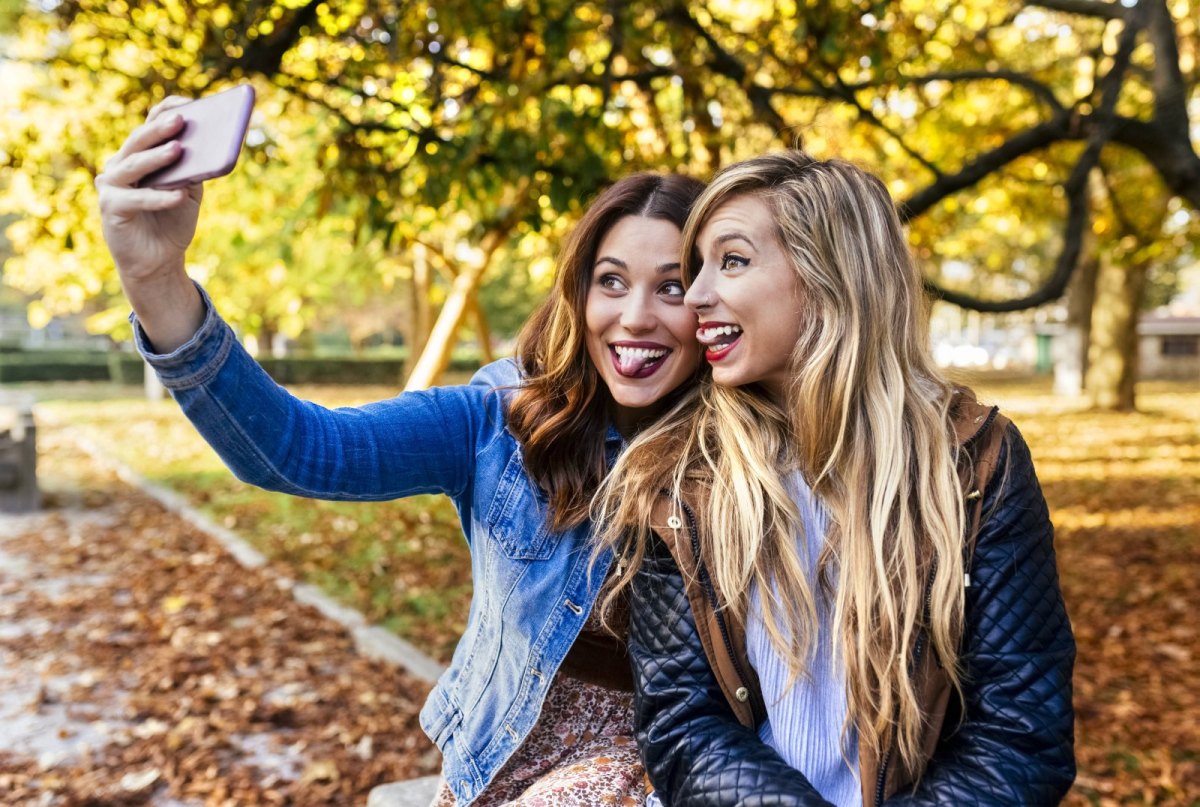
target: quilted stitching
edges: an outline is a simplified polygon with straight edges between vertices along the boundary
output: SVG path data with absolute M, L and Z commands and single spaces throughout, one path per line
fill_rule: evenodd
M 656 792 L 665 805 L 777 805 L 781 807 L 831 807 L 798 772 L 736 720 L 706 659 L 679 569 L 663 543 L 655 539 L 633 584 L 631 603 L 632 612 L 629 645 L 635 680 L 635 724 L 638 741 Z
M 884 805 L 1057 805 L 1071 785 L 1075 775 L 1071 678 L 1075 649 L 1058 582 L 1049 517 L 1027 446 L 1015 427 L 1009 427 L 997 470 L 983 498 L 985 519 L 975 549 L 967 607 L 967 630 L 963 656 L 966 678 L 963 722 L 949 722 L 917 791 L 899 793 L 886 800 Z M 680 573 L 664 544 L 655 543 L 633 586 L 630 644 L 637 696 L 636 729 L 649 775 L 666 805 L 827 805 L 808 781 L 734 718 L 705 657 Z

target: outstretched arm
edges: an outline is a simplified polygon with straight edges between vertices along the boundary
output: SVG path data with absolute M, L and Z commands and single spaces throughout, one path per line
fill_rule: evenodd
M 365 406 L 330 409 L 297 398 L 275 383 L 244 349 L 201 292 L 205 315 L 200 328 L 188 342 L 170 354 L 156 354 L 134 318 L 138 346 L 191 421 L 239 479 L 264 488 L 315 498 L 351 500 L 385 500 L 418 493 L 442 492 L 457 496 L 463 494 L 472 481 L 476 455 L 498 430 L 484 427 L 503 415 L 500 399 L 485 385 L 450 387 L 409 393 Z
M 185 254 L 195 234 L 203 188 L 198 184 L 182 190 L 161 190 L 140 186 L 145 176 L 179 158 L 181 146 L 171 139 L 184 123 L 172 110 L 189 100 L 172 96 L 159 104 L 128 138 L 97 179 L 103 233 L 134 311 L 137 345 L 195 425 L 240 479 L 267 488 L 310 497 L 345 499 L 385 499 L 422 492 L 463 493 L 472 477 L 486 407 L 499 408 L 477 386 L 406 395 L 366 407 L 331 410 L 295 398 L 276 385 L 243 349 L 201 290 L 185 274 Z

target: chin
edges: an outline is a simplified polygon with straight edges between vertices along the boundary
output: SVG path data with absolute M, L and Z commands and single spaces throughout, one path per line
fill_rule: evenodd
M 652 406 L 660 400 L 664 396 L 644 396 L 614 396 L 613 399 L 616 405 L 622 408 L 632 410 L 640 410 Z

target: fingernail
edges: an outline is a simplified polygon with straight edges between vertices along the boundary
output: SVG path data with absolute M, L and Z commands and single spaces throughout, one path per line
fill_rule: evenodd
M 180 122 L 181 118 L 178 114 L 172 114 L 168 115 L 165 119 L 165 126 L 172 127 L 176 125 Z

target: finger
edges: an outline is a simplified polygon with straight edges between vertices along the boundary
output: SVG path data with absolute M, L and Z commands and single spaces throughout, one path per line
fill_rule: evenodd
M 129 155 L 158 145 L 179 133 L 183 125 L 183 120 L 181 116 L 166 111 L 154 120 L 146 122 L 135 129 L 122 145 L 115 156 L 115 159 L 121 159 Z
M 154 171 L 172 164 L 178 160 L 184 151 L 181 144 L 176 141 L 170 141 L 159 146 L 112 161 L 105 171 L 101 178 L 96 179 L 98 184 L 107 184 L 117 187 L 135 187 L 142 178 Z
M 157 190 L 149 188 L 124 188 L 111 186 L 103 189 L 100 194 L 100 207 L 103 216 L 131 217 L 140 213 L 161 211 L 176 208 L 190 200 L 185 190 Z
M 194 99 L 174 95 L 167 97 L 152 107 L 147 115 L 146 122 L 153 121 L 172 109 L 192 102 Z

